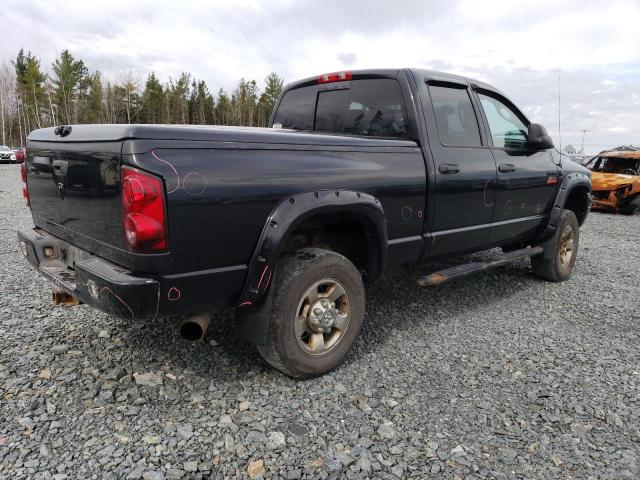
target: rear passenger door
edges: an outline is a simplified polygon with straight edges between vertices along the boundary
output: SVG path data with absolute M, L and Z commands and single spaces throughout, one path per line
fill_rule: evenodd
M 435 184 L 433 190 L 433 219 L 430 231 L 426 235 L 430 245 L 429 258 L 462 253 L 483 249 L 489 240 L 489 226 L 492 220 L 495 199 L 496 167 L 493 157 L 479 126 L 479 115 L 471 99 L 471 93 L 466 83 L 460 82 L 427 80 L 423 91 L 423 105 L 429 140 L 429 145 L 435 168 Z
M 509 100 L 495 92 L 478 90 L 476 91 L 487 126 L 498 171 L 496 204 L 490 241 L 492 244 L 515 243 L 531 238 L 546 219 L 552 206 L 559 183 L 558 169 L 547 150 L 536 150 L 529 147 L 528 130 L 529 122 Z

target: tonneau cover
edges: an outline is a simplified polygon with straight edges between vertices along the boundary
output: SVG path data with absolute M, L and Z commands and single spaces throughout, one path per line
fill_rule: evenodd
M 359 137 L 318 133 L 307 133 L 284 129 L 249 127 L 204 126 L 184 125 L 157 125 L 101 124 L 99 125 L 73 125 L 69 134 L 64 137 L 55 133 L 56 128 L 49 128 L 34 130 L 29 136 L 30 142 L 58 142 L 63 143 L 84 142 L 109 142 L 130 139 L 153 140 L 176 140 L 251 143 L 263 143 L 297 145 L 306 145 L 376 147 L 415 147 L 415 143 L 409 140 L 385 139 L 369 137 Z

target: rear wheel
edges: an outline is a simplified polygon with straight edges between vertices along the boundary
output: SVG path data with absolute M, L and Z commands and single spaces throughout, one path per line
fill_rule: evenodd
M 549 239 L 540 246 L 544 246 L 544 252 L 540 255 L 532 257 L 531 262 L 533 271 L 536 276 L 543 279 L 556 282 L 563 281 L 567 279 L 571 276 L 576 259 L 579 245 L 579 226 L 578 221 L 573 211 L 564 209 L 562 212 L 560 221 L 554 236 Z
M 259 352 L 269 364 L 288 375 L 297 378 L 306 378 L 321 375 L 333 369 L 343 361 L 358 336 L 364 319 L 365 299 L 363 282 L 357 269 L 347 258 L 331 251 L 306 247 L 284 258 L 278 266 L 269 330 L 265 345 L 258 346 Z

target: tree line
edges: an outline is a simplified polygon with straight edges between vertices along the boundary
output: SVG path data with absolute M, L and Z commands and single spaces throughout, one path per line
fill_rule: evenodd
M 100 70 L 90 71 L 83 61 L 74 57 L 68 50 L 63 50 L 46 71 L 36 56 L 21 49 L 13 60 L 3 63 L 0 69 L 0 113 L 2 133 L 0 140 L 4 145 L 25 146 L 27 134 L 34 129 L 66 124 L 93 123 L 134 123 L 266 126 L 284 82 L 276 73 L 270 73 L 265 79 L 262 91 L 256 81 L 242 78 L 230 94 L 221 88 L 214 94 L 210 91 L 206 82 L 186 72 L 163 83 L 154 72 L 149 74 L 144 82 L 140 82 L 138 73 L 132 69 L 123 71 L 112 80 L 106 80 Z

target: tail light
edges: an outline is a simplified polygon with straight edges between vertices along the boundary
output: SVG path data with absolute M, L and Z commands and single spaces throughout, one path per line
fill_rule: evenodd
M 31 208 L 29 194 L 27 186 L 27 178 L 26 163 L 24 160 L 24 156 L 21 165 L 21 169 L 22 189 L 22 193 L 23 197 L 25 200 L 27 207 Z
M 317 80 L 319 84 L 336 82 L 343 81 L 348 81 L 352 80 L 352 72 L 348 71 L 343 72 L 339 72 L 324 74 L 319 76 Z
M 121 171 L 121 191 L 125 237 L 127 245 L 129 250 L 140 253 L 158 253 L 166 250 L 168 245 L 163 183 L 159 178 L 132 168 L 123 167 Z
M 15 153 L 16 161 L 16 162 L 23 163 L 24 163 L 26 155 L 24 150 L 22 148 Z

